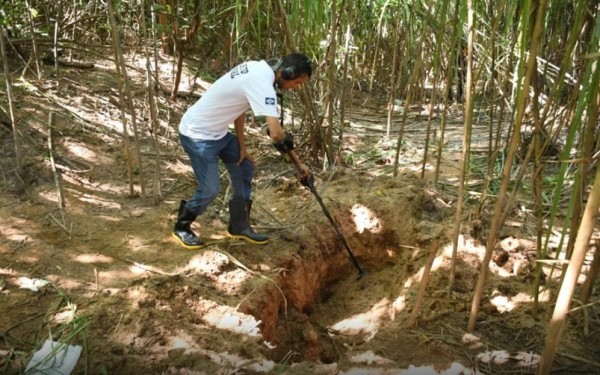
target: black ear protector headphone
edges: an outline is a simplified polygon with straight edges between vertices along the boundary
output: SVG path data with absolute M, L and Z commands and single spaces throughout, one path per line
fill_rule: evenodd
M 293 66 L 288 66 L 284 68 L 283 68 L 281 72 L 281 77 L 285 80 L 289 81 L 298 78 L 295 71 L 295 67 Z
M 284 80 L 289 81 L 298 78 L 294 66 L 287 66 L 281 69 L 281 76 Z M 269 60 L 268 64 L 270 65 L 274 72 L 276 72 L 281 66 L 283 62 L 281 59 L 276 59 L 274 60 Z

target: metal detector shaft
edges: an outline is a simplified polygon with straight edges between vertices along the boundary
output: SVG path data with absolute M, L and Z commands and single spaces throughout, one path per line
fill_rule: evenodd
M 339 239 L 342 243 L 346 249 L 349 255 L 352 262 L 357 269 L 359 273 L 359 277 L 361 277 L 366 273 L 360 266 L 358 262 L 354 256 L 346 240 L 341 231 L 335 222 L 333 218 L 325 206 L 321 198 L 317 192 L 312 181 L 308 181 L 308 187 L 313 194 L 320 205 L 325 215 L 328 219 L 333 227 Z
M 298 171 L 298 178 L 303 185 L 309 188 L 311 192 L 315 197 L 322 209 L 325 215 L 328 219 L 333 227 L 339 239 L 342 243 L 346 249 L 354 266 L 356 267 L 359 273 L 359 279 L 366 274 L 366 271 L 361 268 L 358 262 L 354 256 L 346 240 L 341 231 L 335 222 L 335 221 L 325 206 L 314 185 L 312 175 L 308 176 L 302 176 L 303 171 L 300 166 L 301 164 L 295 152 L 290 152 L 290 157 L 295 166 Z

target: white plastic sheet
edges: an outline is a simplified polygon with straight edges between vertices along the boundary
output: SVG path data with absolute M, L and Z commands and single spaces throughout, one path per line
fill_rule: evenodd
M 70 345 L 50 340 L 46 340 L 40 350 L 36 351 L 26 367 L 25 373 L 28 375 L 38 374 L 42 375 L 70 375 L 75 367 L 81 353 L 82 347 L 77 345 Z

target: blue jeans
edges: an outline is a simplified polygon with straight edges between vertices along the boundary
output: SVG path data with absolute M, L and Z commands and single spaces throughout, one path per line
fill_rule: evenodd
M 232 190 L 232 199 L 238 199 L 251 200 L 252 183 L 254 172 L 254 164 L 246 158 L 239 166 L 240 151 L 237 139 L 232 133 L 227 133 L 224 137 L 218 140 L 199 140 L 190 138 L 181 134 L 179 136 L 182 146 L 188 155 L 197 181 L 197 189 L 191 199 L 187 202 L 186 207 L 195 214 L 201 215 L 212 201 L 217 197 L 220 191 L 220 181 L 218 165 L 218 158 L 222 160 L 229 174 Z

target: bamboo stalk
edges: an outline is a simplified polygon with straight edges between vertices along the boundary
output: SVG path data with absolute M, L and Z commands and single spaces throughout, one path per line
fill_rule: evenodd
M 374 48 L 372 54 L 373 58 L 369 82 L 369 92 L 373 91 L 372 90 L 376 70 L 375 67 L 377 63 L 382 60 L 376 57 L 379 51 L 380 39 L 381 34 L 382 36 L 382 31 L 385 26 L 384 21 L 383 23 L 385 13 L 386 15 L 386 10 L 391 0 L 386 0 L 382 7 L 378 20 L 378 24 L 376 32 L 376 38 Z
M 583 123 L 581 133 L 584 135 L 579 139 L 580 145 L 579 147 L 582 151 L 581 155 L 583 162 L 578 164 L 577 169 L 575 185 L 574 189 L 575 193 L 571 195 L 571 200 L 573 207 L 569 228 L 569 238 L 566 251 L 568 260 L 572 253 L 583 206 L 584 189 L 588 180 L 590 164 L 594 145 L 595 130 L 597 125 L 598 117 L 598 98 L 589 97 L 586 110 L 587 114 L 587 121 L 580 121 Z
M 42 70 L 40 66 L 40 55 L 38 50 L 38 46 L 36 42 L 36 32 L 35 23 L 33 17 L 33 10 L 30 6 L 29 0 L 25 0 L 25 5 L 27 9 L 27 14 L 31 29 L 31 39 L 33 54 L 33 58 L 35 63 L 37 75 L 38 83 L 42 83 L 44 79 Z
M 123 79 L 120 73 L 121 66 L 120 61 L 121 57 L 118 52 L 120 49 L 120 44 L 113 7 L 112 0 L 107 0 L 107 9 L 109 21 L 111 27 L 111 31 L 113 35 L 113 51 L 115 55 L 115 67 L 118 73 L 117 75 L 119 90 L 118 89 L 121 105 L 121 109 L 120 113 L 121 117 L 121 121 L 123 128 L 122 134 L 123 144 L 123 149 L 126 163 L 129 188 L 129 195 L 133 196 L 134 192 L 133 175 L 133 168 L 130 148 L 129 133 L 127 127 L 127 122 L 124 109 Z
M 467 55 L 467 61 L 466 94 L 465 99 L 463 133 L 461 159 L 461 168 L 458 187 L 456 213 L 453 230 L 453 242 L 451 265 L 448 290 L 449 294 L 453 289 L 455 280 L 455 271 L 457 259 L 458 247 L 458 242 L 462 220 L 462 216 L 465 190 L 465 182 L 467 178 L 467 172 L 469 161 L 470 145 L 473 109 L 474 104 L 472 99 L 473 85 L 473 59 L 474 27 L 474 13 L 472 0 L 467 0 L 468 16 L 468 37 L 467 46 L 468 50 Z
M 408 90 L 405 101 L 404 106 L 404 111 L 400 125 L 398 133 L 396 148 L 394 158 L 393 175 L 395 178 L 398 174 L 399 158 L 400 150 L 402 145 L 404 130 L 406 122 L 410 107 L 412 104 L 413 97 L 417 81 L 420 75 L 422 64 L 422 54 L 420 53 L 422 49 L 422 45 L 420 45 L 418 49 L 419 49 L 418 59 L 415 63 L 415 65 L 412 70 L 410 78 L 408 84 Z
M 175 77 L 171 93 L 171 100 L 176 103 L 177 99 L 177 96 L 183 69 L 184 52 L 192 40 L 193 41 L 200 26 L 200 7 L 199 0 L 193 0 L 194 10 L 193 23 L 191 31 L 185 30 L 185 37 L 180 38 L 175 28 L 174 32 L 175 46 L 177 54 L 177 60 Z M 177 24 L 177 17 L 174 17 L 174 24 Z M 142 7 L 143 9 L 143 2 Z
M 397 77 L 400 73 L 401 69 L 396 66 L 400 65 L 397 62 L 400 46 L 399 39 L 400 41 L 399 33 L 401 21 L 402 17 L 396 16 L 397 20 L 394 29 L 392 39 L 393 37 L 393 43 L 392 62 L 390 74 L 390 82 L 388 100 L 387 117 L 386 138 L 389 138 L 390 134 L 391 126 L 393 121 L 395 109 L 395 103 L 397 88 L 396 82 L 398 78 Z
M 345 35 L 344 52 L 344 56 L 342 70 L 342 82 L 347 83 L 348 79 L 348 75 L 350 54 L 350 45 L 352 34 L 351 20 L 353 17 L 355 2 L 351 1 L 346 3 L 347 7 L 346 11 L 347 15 L 347 22 Z M 335 157 L 336 162 L 341 164 L 341 156 L 344 145 L 344 132 L 346 121 L 346 104 L 348 100 L 347 91 L 347 84 L 343 84 L 341 94 L 339 120 L 339 139 L 337 149 L 337 154 Z M 350 115 L 349 123 L 351 120 L 351 107 L 349 113 Z M 352 85 L 350 90 L 353 90 Z M 351 99 L 349 103 L 352 103 Z
M 13 137 L 15 156 L 16 170 L 17 176 L 21 174 L 22 168 L 22 159 L 21 152 L 19 135 L 15 118 L 14 104 L 12 88 L 12 82 L 4 40 L 6 34 L 3 27 L 2 22 L 0 22 L 0 48 L 6 85 L 6 91 L 7 97 Z
M 535 121 L 535 131 L 533 140 L 534 154 L 534 184 L 533 189 L 535 202 L 534 207 L 536 220 L 535 220 L 537 236 L 536 237 L 536 253 L 537 259 L 543 259 L 542 252 L 543 215 L 543 202 L 542 198 L 543 188 L 543 180 L 542 171 L 543 173 L 542 156 L 543 152 L 541 138 L 542 126 L 541 121 Z M 542 278 L 542 263 L 536 263 L 536 271 L 534 279 L 533 294 L 532 315 L 536 317 L 539 303 L 539 288 Z
M 56 12 L 56 18 L 54 24 L 54 35 L 53 39 L 54 45 L 53 49 L 54 61 L 54 68 L 55 78 L 57 79 L 59 76 L 58 48 L 57 48 L 60 25 L 59 23 L 62 13 L 62 9 L 63 5 L 61 0 L 60 2 L 59 0 Z
M 326 110 L 326 128 L 324 141 L 326 146 L 325 151 L 328 159 L 330 163 L 334 163 L 334 158 L 332 152 L 334 126 L 334 118 L 335 106 L 334 106 L 336 86 L 337 81 L 334 77 L 337 69 L 336 61 L 337 49 L 337 36 L 338 16 L 336 0 L 332 0 L 330 7 L 331 16 L 330 39 L 326 58 L 327 70 L 326 74 L 327 78 L 326 96 L 325 100 Z M 339 125 L 343 128 L 343 123 Z
M 47 144 L 51 169 L 53 173 L 54 179 L 57 195 L 57 203 L 60 214 L 62 219 L 62 223 L 61 227 L 65 228 L 65 210 L 64 195 L 62 183 L 61 173 L 56 167 L 54 156 L 53 137 L 53 130 L 54 112 L 51 111 L 49 114 L 48 125 L 48 131 Z
M 152 129 L 151 136 L 153 140 L 153 144 L 155 153 L 155 159 L 152 189 L 152 199 L 154 204 L 158 205 L 162 198 L 161 163 L 161 149 L 158 137 L 159 131 L 159 124 L 155 94 L 155 84 L 153 80 L 152 70 L 150 60 L 150 53 L 147 47 L 147 43 L 143 43 L 146 62 L 146 89 L 150 118 Z M 141 5 L 141 21 L 144 39 L 148 40 L 145 15 L 145 7 L 143 3 Z M 196 12 L 199 12 L 199 7 L 196 7 Z
M 594 286 L 597 279 L 598 273 L 600 270 L 600 244 L 597 240 L 594 246 L 595 246 L 594 256 L 591 264 L 586 276 L 585 282 L 583 284 L 581 288 L 580 295 L 580 300 L 584 303 L 588 303 L 594 289 Z
M 317 154 L 324 153 L 331 157 L 331 155 L 327 153 L 327 146 L 323 141 L 323 137 L 321 133 L 322 126 L 319 120 L 318 112 L 314 103 L 311 92 L 309 89 L 308 85 L 304 85 L 303 89 L 299 91 L 304 106 L 308 121 L 311 122 L 310 142 L 312 146 L 313 155 L 313 159 L 319 159 Z M 284 7 L 281 0 L 275 0 L 275 3 L 277 14 L 280 20 L 279 24 L 282 32 L 285 36 L 285 43 L 287 50 L 294 52 L 298 52 L 298 47 L 294 40 L 291 28 L 286 15 Z M 329 163 L 333 163 L 333 160 L 329 159 Z
M 437 76 L 439 73 L 439 68 L 441 64 L 441 52 L 444 28 L 438 26 L 437 40 L 436 49 L 432 56 L 433 88 L 430 99 L 427 126 L 426 137 L 424 145 L 423 160 L 421 171 L 421 178 L 424 178 L 429 152 L 429 144 L 433 115 L 438 93 L 438 85 L 440 80 Z M 440 11 L 441 18 L 439 24 L 444 25 L 446 22 L 446 17 L 449 1 L 443 1 L 441 10 Z M 434 5 L 432 0 L 429 4 L 428 8 L 432 10 Z M 426 19 L 426 24 L 428 24 L 430 19 L 428 16 Z M 435 139 L 435 132 L 434 134 L 434 141 Z
M 585 15 L 587 7 L 586 2 L 578 0 L 575 12 L 576 12 L 575 21 L 572 27 L 567 43 L 565 54 L 566 57 L 561 65 L 555 85 L 553 85 L 549 96 L 553 97 L 562 89 L 564 81 L 564 77 L 567 73 L 569 66 L 570 57 L 578 40 L 577 36 L 581 33 L 584 26 Z M 557 206 L 561 192 L 563 183 L 563 177 L 565 173 L 566 163 L 563 163 L 559 172 L 559 177 L 553 201 L 553 207 Z M 564 147 L 563 153 L 560 159 L 568 159 L 576 128 L 573 126 L 567 138 L 567 142 Z M 552 208 L 549 219 L 549 226 L 553 227 L 556 214 L 556 210 Z M 544 106 L 542 117 L 545 119 L 550 110 L 550 101 Z M 542 254 L 545 255 L 549 240 L 549 236 L 546 236 L 543 246 Z M 578 93 L 574 93 L 573 98 L 575 98 Z M 558 130 L 555 132 L 558 134 Z
M 421 310 L 421 306 L 424 299 L 427 286 L 429 279 L 432 266 L 436 256 L 439 249 L 439 241 L 440 240 L 436 239 L 433 244 L 426 262 L 415 303 L 410 317 L 409 324 L 412 327 L 416 327 L 418 322 L 418 318 L 420 314 Z
M 597 170 L 595 179 L 583 216 L 575 244 L 573 255 L 568 264 L 565 277 L 562 283 L 546 337 L 545 346 L 536 374 L 543 375 L 550 373 L 552 364 L 559 345 L 560 339 L 566 325 L 568 315 L 571 303 L 571 299 L 577 284 L 577 280 L 586 255 L 598 212 L 600 208 L 600 169 Z
M 124 148 L 127 166 L 129 182 L 129 195 L 134 197 L 133 170 L 133 162 L 130 150 L 129 135 L 127 129 L 127 123 L 125 113 L 125 107 L 129 112 L 134 135 L 134 147 L 137 157 L 141 196 L 145 198 L 145 183 L 143 161 L 141 154 L 135 110 L 124 58 L 119 36 L 112 2 L 114 0 L 107 0 L 107 10 L 111 27 L 111 31 L 113 34 L 113 44 L 115 56 L 115 63 L 119 79 L 119 95 L 121 103 L 121 116 L 123 127 Z
M 450 68 L 446 75 L 445 84 L 446 89 L 443 102 L 442 116 L 440 126 L 440 136 L 438 146 L 434 179 L 434 183 L 438 185 L 440 170 L 445 139 L 448 110 L 449 95 L 451 88 L 452 73 L 452 68 Z M 453 22 L 453 29 L 451 45 L 455 45 L 457 36 L 460 10 L 460 0 L 455 0 L 454 9 L 455 7 L 455 12 Z M 449 59 L 451 62 L 454 58 L 455 49 L 451 47 Z
M 501 218 L 506 199 L 506 195 L 511 175 L 513 161 L 520 141 L 520 131 L 530 84 L 534 71 L 535 61 L 543 27 L 543 16 L 547 4 L 547 0 L 541 0 L 536 11 L 536 20 L 531 39 L 529 54 L 527 61 L 527 67 L 522 86 L 518 96 L 516 117 L 508 152 L 507 161 L 504 166 L 502 175 L 502 179 L 498 198 L 495 205 L 493 217 L 490 230 L 486 244 L 486 251 L 481 264 L 481 270 L 475 290 L 468 323 L 468 330 L 471 331 L 475 329 L 475 325 L 489 270 L 489 264 L 497 239 L 498 234 L 502 225 Z M 529 0 L 527 0 L 522 15 L 523 23 L 527 23 Z

